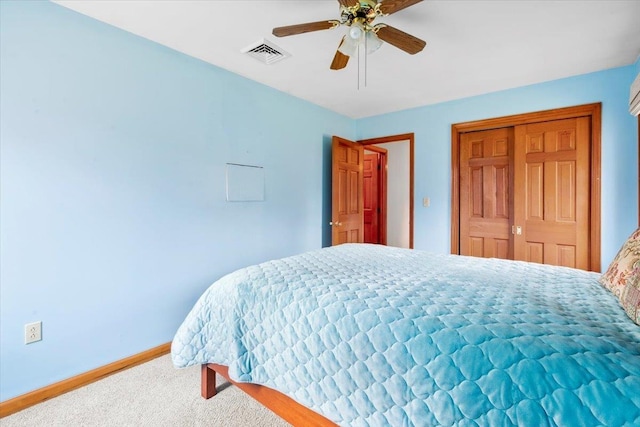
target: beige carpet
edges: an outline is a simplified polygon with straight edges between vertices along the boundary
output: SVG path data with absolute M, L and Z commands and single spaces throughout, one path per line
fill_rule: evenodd
M 238 389 L 218 377 L 218 394 L 208 401 L 200 397 L 200 367 L 175 370 L 168 355 L 111 376 L 97 382 L 42 403 L 0 420 L 1 427 L 27 426 L 158 426 L 189 426 L 288 427 L 287 423 Z

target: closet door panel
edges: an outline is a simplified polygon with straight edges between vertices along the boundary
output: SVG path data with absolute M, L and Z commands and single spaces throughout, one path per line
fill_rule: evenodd
M 515 127 L 514 168 L 514 225 L 523 232 L 514 236 L 514 259 L 585 269 L 589 268 L 589 163 L 590 139 L 588 118 L 577 118 L 524 125 Z
M 513 142 L 513 128 L 505 128 L 493 130 L 468 133 L 461 136 L 460 153 L 460 254 L 482 257 L 512 258 L 511 215 L 510 191 L 511 185 L 510 159 Z

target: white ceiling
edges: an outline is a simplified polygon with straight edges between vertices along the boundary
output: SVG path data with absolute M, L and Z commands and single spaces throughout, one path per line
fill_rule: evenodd
M 334 72 L 328 68 L 346 27 L 280 38 L 271 35 L 272 27 L 339 18 L 338 0 L 230 1 L 144 0 L 78 1 L 60 0 L 56 3 L 251 79 L 353 118 L 365 117 L 632 64 L 640 54 L 640 0 L 496 1 L 477 0 L 441 1 L 428 0 L 377 21 L 386 23 L 427 41 L 427 47 L 414 57 L 388 44 L 367 58 L 367 87 L 362 76 L 358 88 L 358 62 L 352 58 L 346 69 Z M 262 64 L 240 51 L 263 38 L 273 42 L 293 56 L 271 65 Z

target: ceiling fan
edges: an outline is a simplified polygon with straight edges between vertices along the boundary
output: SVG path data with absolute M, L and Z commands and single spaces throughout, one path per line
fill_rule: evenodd
M 383 23 L 374 24 L 377 17 L 389 15 L 418 3 L 423 0 L 339 0 L 341 16 L 339 20 L 328 20 L 273 28 L 273 34 L 278 37 L 282 37 L 323 30 L 332 29 L 342 25 L 350 27 L 349 33 L 342 38 L 330 67 L 333 71 L 345 68 L 348 63 L 350 57 L 354 55 L 360 45 L 364 45 L 367 53 L 371 53 L 379 48 L 384 41 L 412 55 L 422 51 L 425 46 L 426 42 L 391 26 Z

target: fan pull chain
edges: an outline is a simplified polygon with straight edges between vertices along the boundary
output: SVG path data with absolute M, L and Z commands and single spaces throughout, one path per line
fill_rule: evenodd
M 358 73 L 357 80 L 357 88 L 358 92 L 361 89 L 360 80 L 362 73 L 364 80 L 364 88 L 366 88 L 368 83 L 367 79 L 368 63 L 368 41 L 365 36 L 364 43 L 364 61 L 362 61 L 361 56 L 362 43 L 357 44 L 357 75 Z M 364 73 L 361 72 L 361 62 L 364 62 Z
M 360 43 L 358 43 L 357 48 L 357 55 L 358 61 L 357 59 L 358 64 L 357 73 L 357 89 L 359 92 L 360 88 L 360 47 Z
M 364 51 L 365 51 L 364 55 L 365 59 L 364 70 L 364 86 L 366 89 L 367 85 L 367 72 L 368 66 L 367 68 L 368 52 L 368 38 L 366 32 L 365 34 L 365 42 Z

